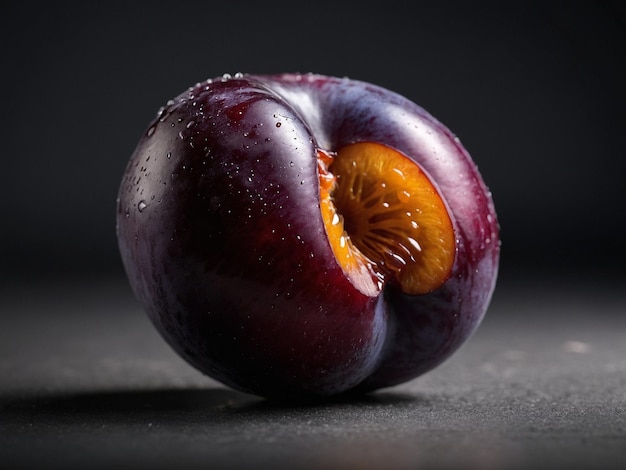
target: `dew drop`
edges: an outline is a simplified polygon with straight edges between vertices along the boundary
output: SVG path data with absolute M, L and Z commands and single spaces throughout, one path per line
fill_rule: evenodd
M 169 151 L 167 154 L 167 159 L 171 159 L 172 155 L 171 151 L 170 153 Z
M 399 255 L 394 253 L 390 253 L 390 255 L 395 262 L 399 265 L 404 266 L 406 266 L 407 262 Z
M 244 76 L 244 74 L 240 72 L 236 72 L 238 73 L 235 73 L 234 78 L 243 78 Z
M 279 127 L 281 127 L 281 122 L 277 122 L 276 125 L 277 129 Z
M 397 196 L 400 201 L 404 203 L 408 203 L 411 197 L 410 193 L 408 191 L 404 190 L 400 191 L 398 191 Z
M 409 237 L 407 237 L 409 243 L 418 251 L 422 251 L 422 248 L 418 241 L 413 238 Z
M 393 171 L 397 174 L 404 179 L 405 178 L 404 174 L 401 170 L 397 168 L 393 168 Z
M 192 120 L 187 123 L 186 128 L 189 129 L 194 125 L 195 125 L 195 121 Z
M 138 208 L 139 212 L 143 212 L 146 209 L 147 205 L 145 201 L 141 200 L 138 204 Z
M 147 136 L 150 137 L 154 134 L 155 130 L 155 126 L 153 126 L 149 128 L 147 132 Z
M 231 74 L 227 73 L 224 73 L 222 76 L 222 81 L 227 81 L 232 78 Z

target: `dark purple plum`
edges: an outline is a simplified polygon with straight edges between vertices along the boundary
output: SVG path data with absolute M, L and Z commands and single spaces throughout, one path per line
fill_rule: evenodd
M 491 196 L 470 156 L 452 133 L 419 106 L 395 93 L 364 82 L 317 75 L 236 75 L 197 84 L 162 107 L 140 141 L 124 174 L 118 197 L 117 229 L 121 255 L 132 288 L 158 330 L 173 349 L 199 370 L 237 390 L 272 398 L 309 398 L 370 391 L 408 381 L 439 365 L 472 335 L 484 316 L 496 283 L 500 244 L 498 226 Z

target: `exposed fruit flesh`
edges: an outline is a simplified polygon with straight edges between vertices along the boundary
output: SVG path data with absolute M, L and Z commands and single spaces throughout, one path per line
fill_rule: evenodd
M 424 294 L 432 291 L 445 282 L 450 273 L 455 255 L 455 235 L 448 211 L 437 190 L 417 164 L 396 150 L 378 143 L 362 142 L 345 146 L 333 155 L 323 151 L 317 152 L 320 183 L 320 206 L 327 234 L 335 256 L 352 283 L 362 292 L 368 295 L 377 295 L 387 281 L 392 279 L 398 283 L 402 291 L 408 294 Z

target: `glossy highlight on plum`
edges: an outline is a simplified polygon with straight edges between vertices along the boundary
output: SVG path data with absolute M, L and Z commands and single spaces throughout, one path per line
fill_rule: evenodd
M 448 129 L 418 105 L 393 92 L 362 81 L 311 74 L 252 75 L 238 74 L 200 82 L 165 104 L 150 124 L 130 159 L 120 186 L 117 207 L 117 233 L 122 260 L 131 286 L 158 331 L 177 353 L 200 371 L 236 390 L 276 399 L 306 399 L 367 392 L 411 380 L 439 365 L 473 334 L 487 310 L 496 282 L 500 250 L 498 222 L 490 193 L 468 152 Z

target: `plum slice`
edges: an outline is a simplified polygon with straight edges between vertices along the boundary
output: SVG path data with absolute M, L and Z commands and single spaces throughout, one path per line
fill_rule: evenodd
M 334 154 L 318 150 L 318 163 L 320 183 L 320 206 L 326 231 L 335 256 L 349 279 L 363 294 L 376 296 L 387 282 L 395 282 L 404 293 L 414 295 L 431 292 L 443 284 L 450 275 L 455 256 L 455 238 L 453 225 L 445 203 L 436 188 L 418 164 L 393 148 L 375 142 L 359 142 L 344 146 Z

